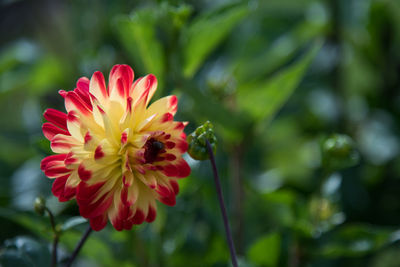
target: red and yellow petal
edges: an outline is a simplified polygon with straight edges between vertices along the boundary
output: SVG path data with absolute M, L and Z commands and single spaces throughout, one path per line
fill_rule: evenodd
M 103 74 L 98 71 L 93 74 L 93 75 L 90 80 L 89 89 L 90 94 L 92 95 L 91 99 L 93 104 L 93 100 L 95 99 L 104 106 L 107 102 L 108 98 L 108 93 L 106 88 L 105 81 Z
M 116 230 L 130 230 L 134 225 L 153 221 L 156 217 L 156 200 L 170 206 L 175 205 L 179 187 L 177 180 L 190 175 L 190 167 L 182 157 L 187 149 L 186 136 L 183 131 L 187 123 L 173 121 L 178 102 L 176 96 L 167 96 L 148 105 L 157 88 L 157 78 L 150 74 L 133 82 L 134 71 L 128 65 L 115 65 L 110 73 L 107 88 L 103 73 L 95 72 L 89 81 L 85 76 L 79 79 L 74 90 L 69 92 L 61 90 L 59 93 L 64 97 L 67 114 L 53 109 L 45 110 L 44 117 L 49 121 L 43 124 L 43 133 L 51 142 L 51 148 L 57 155 L 46 157 L 41 164 L 41 168 L 48 177 L 54 179 L 52 192 L 61 202 L 76 198 L 82 216 L 88 219 L 92 228 L 97 231 L 104 229 L 109 219 Z
M 130 96 L 134 101 L 134 105 L 136 106 L 139 101 L 143 99 L 144 99 L 146 105 L 147 107 L 147 105 L 154 94 L 156 90 L 157 86 L 158 83 L 156 77 L 152 74 L 150 74 L 138 80 L 131 86 L 130 91 Z
M 53 109 L 47 109 L 43 114 L 46 120 L 58 127 L 64 130 L 67 130 L 67 114 L 64 113 L 60 111 Z
M 109 82 L 109 87 L 108 85 L 109 90 L 110 100 L 119 102 L 123 103 L 128 96 L 130 88 L 134 78 L 134 73 L 130 66 L 126 65 L 115 65 L 110 73 Z
M 163 114 L 169 113 L 173 115 L 175 115 L 177 110 L 178 101 L 176 96 L 175 95 L 171 95 L 171 96 L 164 97 L 156 101 L 150 105 L 146 112 L 148 117 L 152 115 L 156 113 L 159 117 Z
M 43 133 L 47 139 L 51 141 L 54 137 L 55 136 L 58 134 L 66 135 L 70 135 L 68 131 L 62 129 L 55 126 L 54 124 L 46 122 L 42 125 L 42 129 Z

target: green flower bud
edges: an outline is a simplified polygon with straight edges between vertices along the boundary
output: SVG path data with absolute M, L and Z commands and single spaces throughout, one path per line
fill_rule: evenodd
M 202 125 L 198 127 L 195 131 L 188 136 L 187 140 L 189 145 L 188 152 L 190 156 L 194 159 L 199 160 L 205 160 L 209 158 L 208 149 L 207 150 L 206 140 L 208 140 L 211 146 L 214 154 L 216 152 L 217 144 L 217 139 L 214 133 L 213 129 L 213 125 L 208 121 Z
M 43 216 L 45 211 L 46 206 L 46 202 L 44 198 L 42 197 L 37 197 L 34 201 L 34 208 L 35 212 L 39 214 L 41 216 Z
M 354 141 L 350 137 L 346 135 L 338 134 L 334 134 L 325 140 L 322 145 L 322 149 L 323 163 L 324 167 L 332 171 L 338 170 L 351 167 L 355 165 L 359 162 L 359 154 L 355 147 Z

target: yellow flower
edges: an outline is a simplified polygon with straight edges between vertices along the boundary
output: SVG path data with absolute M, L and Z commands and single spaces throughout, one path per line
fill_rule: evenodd
M 81 215 L 89 219 L 91 227 L 95 230 L 103 229 L 109 219 L 116 230 L 131 229 L 134 224 L 140 224 L 145 221 L 152 222 L 156 216 L 156 200 L 171 206 L 175 205 L 175 197 L 179 190 L 177 180 L 190 175 L 190 168 L 181 155 L 187 151 L 186 135 L 183 131 L 187 123 L 174 121 L 173 118 L 177 110 L 177 98 L 173 95 L 162 98 L 148 105 L 157 87 L 156 77 L 151 74 L 138 79 L 133 83 L 134 73 L 128 65 L 115 65 L 110 73 L 107 89 L 102 72 L 95 72 L 90 80 L 84 76 L 78 80 L 76 89 L 68 92 L 61 90 L 60 94 L 64 97 L 67 114 L 53 109 L 46 109 L 44 117 L 49 121 L 43 124 L 43 133 L 51 142 L 51 148 L 56 154 L 42 159 L 41 168 L 47 177 L 54 178 L 52 192 L 61 202 L 76 198 Z

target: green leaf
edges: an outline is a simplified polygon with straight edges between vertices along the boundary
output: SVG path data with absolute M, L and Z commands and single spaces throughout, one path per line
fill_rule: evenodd
M 31 212 L 18 212 L 13 209 L 4 208 L 0 207 L 0 218 L 11 221 L 18 225 L 27 229 L 33 233 L 40 235 L 44 237 L 49 234 L 45 230 L 48 224 L 47 225 L 48 218 L 42 217 L 38 217 L 35 213 Z
M 247 56 L 238 59 L 233 66 L 234 68 L 234 75 L 237 80 L 242 81 L 250 81 L 264 76 L 270 73 L 289 61 L 301 49 L 324 32 L 326 28 L 326 23 L 306 21 L 295 26 L 291 31 L 280 36 L 274 41 L 272 43 L 267 50 L 263 47 L 254 51 L 251 57 Z
M 278 265 L 279 255 L 280 255 L 281 237 L 278 232 L 274 232 L 263 236 L 257 240 L 253 243 L 248 251 L 248 257 L 252 262 L 258 266 L 267 266 L 269 267 Z
M 242 19 L 243 19 L 248 12 L 247 6 L 243 5 L 234 6 L 208 14 L 202 15 L 192 23 L 188 27 L 183 33 L 183 56 L 184 61 L 183 72 L 184 76 L 189 78 L 193 76 L 207 56 L 219 45 L 238 23 Z
M 164 82 L 165 57 L 162 45 L 156 36 L 156 15 L 153 9 L 148 8 L 146 9 L 142 9 L 135 12 L 130 16 L 121 16 L 116 19 L 116 27 L 119 38 L 128 53 L 132 58 L 134 62 L 138 62 L 141 66 L 143 71 L 147 73 L 152 73 L 156 75 L 160 85 Z
M 312 60 L 320 48 L 321 44 L 319 42 L 300 60 L 284 70 L 280 72 L 270 79 L 259 82 L 254 82 L 240 86 L 239 85 L 237 99 L 239 104 L 246 112 L 252 116 L 255 121 L 267 120 L 271 119 L 274 115 L 288 99 L 300 82 Z
M 69 229 L 79 225 L 87 222 L 88 221 L 84 218 L 79 216 L 75 216 L 77 217 L 72 217 L 68 219 L 63 223 L 62 228 L 61 226 L 62 231 L 65 231 Z
M 65 68 L 62 61 L 58 58 L 54 56 L 46 56 L 37 61 L 37 63 L 33 65 L 32 69 L 30 70 L 29 85 L 30 92 L 40 95 L 44 94 L 50 90 L 54 90 L 54 87 L 56 87 L 63 81 L 65 73 Z

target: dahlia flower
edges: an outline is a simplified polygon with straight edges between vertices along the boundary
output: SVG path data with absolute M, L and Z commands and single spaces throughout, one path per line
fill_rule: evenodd
M 91 227 L 97 231 L 103 229 L 109 219 L 116 230 L 131 229 L 134 224 L 140 224 L 145 221 L 152 222 L 156 216 L 156 200 L 170 206 L 175 205 L 175 197 L 179 190 L 177 180 L 190 175 L 190 168 L 181 155 L 187 151 L 186 135 L 183 131 L 187 123 L 172 120 L 177 110 L 177 97 L 173 95 L 162 98 L 148 105 L 157 87 L 156 77 L 152 73 L 133 82 L 134 76 L 133 70 L 128 65 L 115 65 L 110 73 L 107 89 L 103 74 L 96 71 L 90 79 L 84 77 L 79 79 L 73 91 L 58 91 L 65 101 L 66 113 L 53 109 L 47 109 L 43 114 L 48 122 L 43 124 L 43 133 L 51 143 L 51 149 L 56 154 L 44 158 L 41 163 L 41 168 L 47 177 L 53 179 L 52 192 L 61 202 L 75 198 L 81 215 L 89 220 Z

